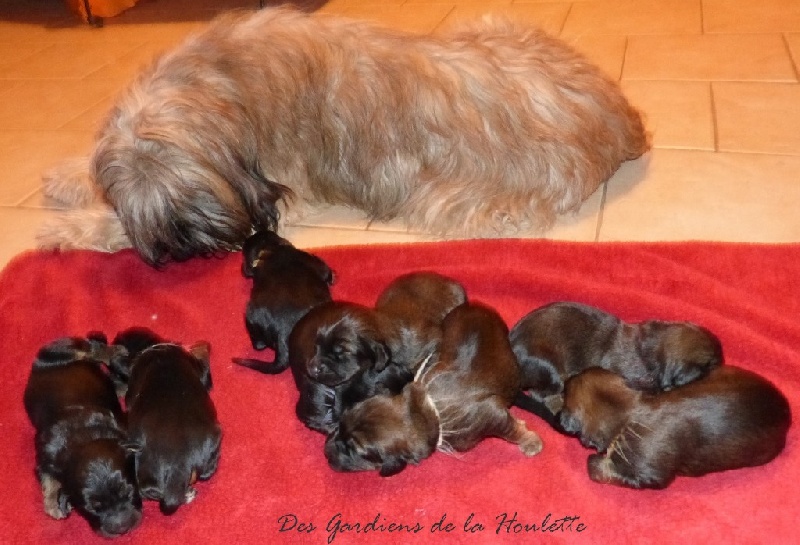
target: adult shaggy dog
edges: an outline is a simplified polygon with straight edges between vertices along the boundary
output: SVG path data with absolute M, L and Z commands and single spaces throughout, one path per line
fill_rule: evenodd
M 222 16 L 201 33 L 161 57 L 122 94 L 100 130 L 92 158 L 68 162 L 45 176 L 45 193 L 57 200 L 87 209 L 69 213 L 40 234 L 41 245 L 112 250 L 132 245 L 151 265 L 238 248 L 253 229 L 275 229 L 285 207 L 302 210 L 306 204 L 334 203 L 360 208 L 372 219 L 403 218 L 409 227 L 440 235 L 494 236 L 525 228 L 547 228 L 558 214 L 573 211 L 626 160 L 639 157 L 649 146 L 640 116 L 623 97 L 617 84 L 567 45 L 535 29 L 489 20 L 436 35 L 414 35 L 351 20 L 278 8 Z

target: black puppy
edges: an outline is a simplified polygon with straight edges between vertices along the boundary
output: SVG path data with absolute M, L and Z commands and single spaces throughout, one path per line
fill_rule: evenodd
M 173 514 L 180 506 L 193 500 L 197 492 L 192 487 L 196 479 L 205 480 L 212 476 L 218 466 L 222 433 L 217 420 L 215 408 L 208 393 L 211 386 L 209 362 L 209 344 L 200 341 L 187 350 L 177 344 L 167 343 L 155 344 L 141 351 L 131 363 L 126 401 L 127 405 L 130 444 L 136 449 L 136 472 L 141 494 L 145 498 L 160 501 L 160 511 L 168 515 Z
M 253 284 L 246 310 L 246 325 L 253 347 L 258 350 L 271 347 L 276 353 L 272 364 L 258 360 L 234 358 L 235 363 L 269 374 L 278 374 L 289 366 L 288 347 L 288 338 L 295 324 L 312 308 L 331 299 L 329 287 L 333 281 L 333 272 L 319 257 L 297 249 L 286 240 L 271 231 L 260 231 L 250 236 L 244 243 L 242 272 L 245 277 L 253 278 Z
M 512 347 L 524 373 L 523 386 L 524 394 L 516 401 L 517 405 L 545 417 L 556 414 L 562 406 L 564 381 L 589 367 L 601 367 L 622 375 L 632 388 L 649 391 L 664 391 L 696 380 L 721 364 L 723 359 L 721 344 L 715 335 L 705 328 L 686 322 L 647 321 L 637 324 L 627 324 L 610 314 L 593 307 L 577 303 L 561 302 L 544 306 L 526 315 L 515 325 L 510 334 Z
M 56 519 L 66 518 L 73 508 L 82 515 L 96 532 L 107 537 L 119 536 L 135 528 L 141 520 L 141 499 L 137 490 L 132 454 L 125 448 L 124 416 L 112 381 L 104 371 L 101 362 L 107 362 L 113 351 L 109 349 L 102 334 L 96 334 L 87 339 L 72 337 L 55 340 L 38 351 L 24 394 L 24 407 L 36 431 L 36 471 L 43 490 L 45 513 Z
M 589 369 L 566 381 L 564 406 L 559 418 L 564 429 L 578 435 L 583 445 L 599 450 L 588 458 L 589 476 L 594 481 L 635 488 L 665 488 L 677 475 L 698 476 L 713 472 L 765 464 L 778 455 L 784 447 L 791 419 L 788 401 L 770 382 L 751 372 L 736 367 L 724 366 L 712 370 L 706 377 L 663 393 L 649 394 L 630 388 L 621 376 L 600 368 Z
M 391 322 L 390 358 L 395 364 L 403 366 L 415 371 L 424 360 L 436 352 L 441 338 L 441 324 L 446 315 L 454 308 L 466 302 L 466 294 L 462 285 L 449 278 L 434 272 L 415 272 L 400 276 L 390 283 L 380 295 L 375 305 L 375 310 L 387 316 Z
M 397 340 L 390 320 L 373 309 L 349 302 L 332 301 L 316 307 L 303 317 L 291 333 L 289 341 L 290 364 L 300 395 L 296 408 L 299 419 L 310 428 L 327 434 L 335 428 L 342 410 L 363 399 L 379 393 L 397 393 L 413 378 L 413 374 L 406 366 L 397 364 L 391 359 L 392 349 Z
M 519 391 L 522 376 L 508 341 L 508 329 L 500 316 L 490 308 L 476 304 L 465 304 L 457 307 L 444 318 L 442 339 L 438 358 L 425 363 L 419 370 L 413 382 L 407 385 L 399 395 L 377 395 L 357 404 L 343 413 L 338 429 L 326 439 L 325 454 L 331 467 L 338 471 L 379 470 L 381 476 L 389 476 L 400 472 L 410 463 L 416 464 L 437 450 L 448 451 L 467 451 L 486 437 L 495 436 L 516 444 L 525 455 L 532 456 L 541 450 L 542 442 L 536 433 L 527 429 L 523 421 L 515 419 L 508 410 Z

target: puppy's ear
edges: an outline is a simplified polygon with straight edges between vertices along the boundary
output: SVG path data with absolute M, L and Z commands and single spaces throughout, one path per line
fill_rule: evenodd
M 407 461 L 401 458 L 397 457 L 385 459 L 379 471 L 379 475 L 382 477 L 387 477 L 392 476 L 404 470 L 407 466 Z
M 364 337 L 363 340 L 367 354 L 374 363 L 374 370 L 379 371 L 383 371 L 389 362 L 391 357 L 391 353 L 388 347 L 383 343 L 371 338 Z
M 315 273 L 325 282 L 329 285 L 334 284 L 334 274 L 331 268 L 321 259 L 315 255 L 306 253 L 304 260 L 307 266 L 314 270 Z
M 189 348 L 189 351 L 196 360 L 201 364 L 200 369 L 200 379 L 207 390 L 210 390 L 212 386 L 212 382 L 210 370 L 210 344 L 205 341 L 198 341 Z

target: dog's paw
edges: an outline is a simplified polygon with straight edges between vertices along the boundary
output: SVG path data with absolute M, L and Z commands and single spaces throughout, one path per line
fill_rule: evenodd
M 197 491 L 193 487 L 189 487 L 185 495 L 185 502 L 186 504 L 190 503 L 195 500 L 197 495 Z
M 54 519 L 59 520 L 66 518 L 69 514 L 71 510 L 70 504 L 62 497 L 61 490 L 61 484 L 49 475 L 43 475 L 40 480 L 44 499 L 44 509 L 45 513 Z
M 519 448 L 524 455 L 530 457 L 537 455 L 543 448 L 543 442 L 536 432 L 527 429 L 525 422 L 517 419 L 516 424 L 521 433 L 521 438 L 518 444 Z

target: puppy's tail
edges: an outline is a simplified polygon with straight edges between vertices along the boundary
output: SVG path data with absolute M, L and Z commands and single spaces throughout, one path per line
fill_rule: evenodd
M 131 243 L 118 216 L 110 206 L 67 211 L 57 216 L 42 226 L 37 234 L 37 240 L 39 248 L 46 249 L 86 249 L 107 252 L 112 252 L 131 247 Z
M 274 362 L 270 362 L 256 359 L 236 358 L 232 358 L 232 360 L 235 364 L 252 369 L 265 374 L 279 374 L 288 368 L 288 357 L 278 358 L 277 354 Z

